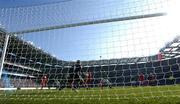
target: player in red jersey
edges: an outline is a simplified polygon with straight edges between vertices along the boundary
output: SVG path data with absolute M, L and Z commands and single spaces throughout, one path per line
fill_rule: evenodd
M 155 85 L 155 75 L 152 73 L 150 73 L 148 77 L 148 82 L 150 83 L 147 83 L 151 86 Z
M 89 88 L 89 86 L 92 80 L 92 74 L 90 70 L 89 69 L 86 75 L 85 85 L 88 90 Z
M 48 79 L 46 75 L 44 75 L 43 77 L 42 75 L 41 82 L 41 89 L 44 89 L 42 88 L 47 86 Z
M 144 85 L 144 80 L 145 78 L 143 73 L 140 74 L 138 80 L 139 78 L 140 85 Z

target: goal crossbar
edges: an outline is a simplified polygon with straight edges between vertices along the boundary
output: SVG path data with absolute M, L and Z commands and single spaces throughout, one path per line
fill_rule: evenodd
M 106 19 L 91 21 L 85 22 L 75 23 L 62 25 L 54 26 L 45 27 L 33 29 L 24 30 L 15 32 L 11 32 L 8 34 L 22 34 L 36 32 L 51 30 L 60 29 L 75 27 L 82 26 L 92 25 L 99 24 L 114 22 L 124 21 L 131 20 L 139 19 L 148 18 L 155 17 L 164 16 L 167 14 L 165 13 L 154 13 L 152 14 L 148 14 L 140 15 L 132 16 L 124 17 L 116 18 Z

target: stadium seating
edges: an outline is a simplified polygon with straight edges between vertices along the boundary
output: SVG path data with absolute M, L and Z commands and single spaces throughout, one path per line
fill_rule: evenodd
M 147 61 L 145 57 L 140 57 L 142 58 L 133 58 L 127 59 L 129 58 L 120 59 L 100 60 L 90 61 L 86 61 L 82 62 L 84 66 L 83 68 L 83 72 L 87 72 L 87 69 L 91 71 L 93 75 L 93 85 L 96 86 L 100 83 L 100 78 L 105 78 L 109 79 L 113 86 L 124 86 L 139 85 L 138 76 L 140 73 L 144 73 L 145 79 L 148 83 L 148 77 L 152 72 L 156 77 L 155 85 L 160 85 L 179 84 L 180 82 L 180 72 L 179 68 L 180 62 L 180 58 L 172 58 L 160 60 L 159 61 L 156 59 L 151 61 Z M 9 46 L 7 52 L 7 54 L 4 66 L 5 71 L 13 73 L 26 74 L 31 75 L 37 77 L 37 80 L 41 80 L 40 79 L 43 73 L 50 75 L 48 76 L 50 80 L 49 83 L 49 87 L 50 85 L 51 87 L 54 82 L 55 77 L 65 80 L 66 80 L 66 76 L 70 67 L 74 64 L 71 62 L 59 60 L 47 53 L 43 52 L 43 51 L 16 37 L 12 36 L 9 40 L 13 43 L 20 43 L 15 45 L 11 44 Z M 36 85 L 32 84 L 34 85 L 28 85 L 29 79 L 22 77 L 18 78 L 14 76 L 15 80 L 11 80 L 11 82 L 14 86 L 18 86 L 17 84 L 18 82 L 21 87 L 31 87 Z M 34 53 L 30 53 L 34 56 L 30 56 L 28 55 L 24 56 L 21 51 L 26 51 L 23 53 L 30 51 L 36 52 Z M 11 50 L 13 49 L 11 48 L 16 46 L 17 45 L 17 46 L 16 50 Z M 3 81 L 1 81 L 0 85 L 3 86 Z M 46 58 L 42 60 L 41 57 L 46 57 Z M 51 61 L 51 64 L 47 63 Z M 27 50 L 22 50 L 22 49 L 26 49 Z
M 179 58 L 176 58 L 172 59 L 168 59 L 160 61 L 157 61 L 145 63 L 141 63 L 126 65 L 112 65 L 100 67 L 92 67 L 94 74 L 94 80 L 95 78 L 94 84 L 98 84 L 99 82 L 95 79 L 98 79 L 102 77 L 102 72 L 99 70 L 108 71 L 108 79 L 114 84 L 112 85 L 121 86 L 125 86 L 136 85 L 134 84 L 139 85 L 138 80 L 138 74 L 142 72 L 145 76 L 145 80 L 148 81 L 148 77 L 150 73 L 153 73 L 156 77 L 156 79 L 154 83 L 156 85 L 167 85 L 176 84 L 180 83 L 180 77 L 179 79 L 180 74 L 179 65 L 177 62 L 180 62 L 177 60 L 180 60 Z

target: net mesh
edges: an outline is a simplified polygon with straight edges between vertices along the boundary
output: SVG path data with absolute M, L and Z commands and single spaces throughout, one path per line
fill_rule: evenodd
M 180 83 L 179 58 L 179 44 L 178 13 L 178 0 L 105 0 L 85 0 L 70 0 L 70 1 L 58 3 L 24 7 L 0 8 L 0 22 L 2 30 L 0 34 L 1 66 L 2 70 L 0 84 L 0 89 L 5 92 L 0 95 L 2 100 L 7 98 L 7 94 L 12 99 L 19 99 L 48 100 L 45 98 L 56 99 L 79 99 L 83 100 L 88 99 L 127 99 L 134 98 L 138 99 L 145 98 L 180 96 L 173 93 L 178 91 L 178 84 Z M 80 63 L 75 61 L 80 59 Z M 8 43 L 5 42 L 7 39 Z

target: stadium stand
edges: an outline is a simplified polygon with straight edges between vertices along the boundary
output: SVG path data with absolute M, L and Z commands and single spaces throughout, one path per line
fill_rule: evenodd
M 152 85 L 165 85 L 176 84 L 180 83 L 180 69 L 179 71 L 180 58 L 178 57 L 179 53 L 179 46 L 180 44 L 179 37 L 176 37 L 173 41 L 169 43 L 163 48 L 159 51 L 165 56 L 163 60 L 158 60 L 158 55 L 146 57 L 125 58 L 121 59 L 99 60 L 86 61 L 82 61 L 83 71 L 91 70 L 93 73 L 93 84 L 92 82 L 93 87 L 98 86 L 101 78 L 105 78 L 109 79 L 113 86 L 136 86 L 140 85 L 138 79 L 138 75 L 142 72 L 145 76 L 145 80 L 144 85 L 148 85 L 148 77 L 152 72 L 156 78 Z M 66 80 L 66 76 L 70 67 L 75 63 L 73 62 L 64 61 L 58 59 L 38 48 L 16 36 L 11 36 L 8 45 L 4 66 L 2 78 L 6 75 L 9 75 L 11 84 L 15 87 L 33 87 L 38 86 L 40 82 L 39 82 L 41 78 L 44 74 L 48 76 L 49 80 L 48 86 L 55 86 L 54 83 L 55 79 L 59 79 Z M 1 29 L 0 36 L 1 36 L 0 40 L 1 52 L 2 52 L 3 43 L 4 39 L 5 31 Z M 3 79 L 1 79 L 0 86 L 4 87 L 3 83 Z M 23 54 L 27 52 L 29 54 Z
M 163 47 L 160 51 L 163 55 L 164 53 L 164 57 L 166 58 L 170 58 L 179 57 L 180 54 L 179 53 L 180 47 L 179 49 L 180 43 L 180 36 L 176 36 L 178 37 L 174 38 L 174 40 L 166 44 L 165 47 Z

